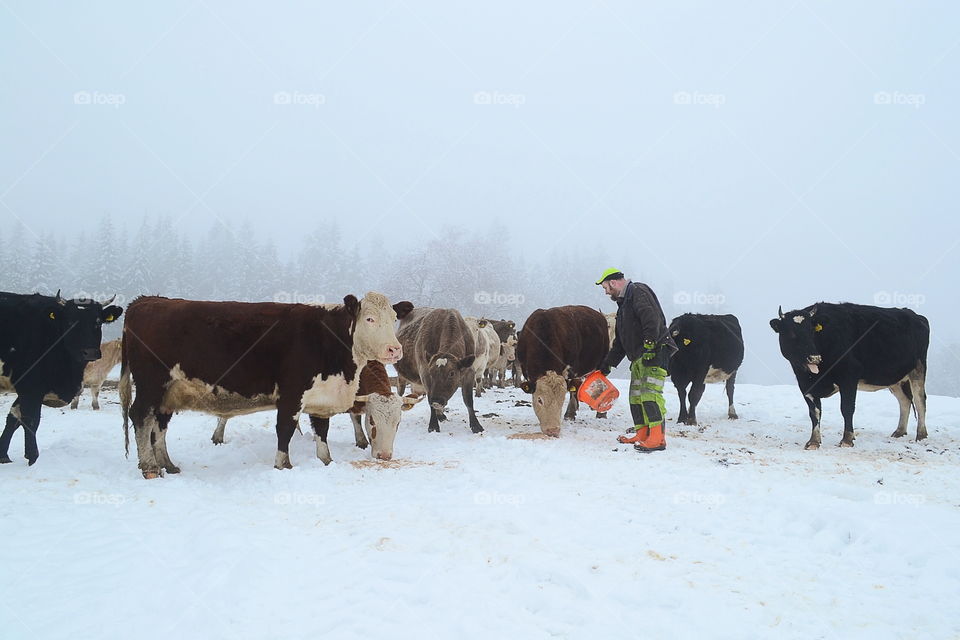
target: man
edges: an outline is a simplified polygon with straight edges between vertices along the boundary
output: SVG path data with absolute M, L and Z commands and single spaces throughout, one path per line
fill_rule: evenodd
M 631 378 L 629 401 L 635 432 L 632 437 L 620 436 L 618 442 L 631 443 L 637 451 L 646 452 L 665 450 L 664 420 L 665 408 L 663 389 L 671 356 L 678 350 L 669 333 L 663 312 L 657 297 L 650 287 L 645 284 L 628 280 L 622 271 L 613 268 L 605 270 L 597 282 L 618 306 L 613 345 L 600 370 L 605 376 L 627 356 L 631 363 Z

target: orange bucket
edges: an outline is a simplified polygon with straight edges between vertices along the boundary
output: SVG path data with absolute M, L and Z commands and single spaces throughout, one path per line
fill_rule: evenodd
M 619 390 L 598 370 L 587 375 L 580 386 L 577 395 L 578 400 L 585 403 L 594 410 L 601 413 L 609 411 L 619 396 Z

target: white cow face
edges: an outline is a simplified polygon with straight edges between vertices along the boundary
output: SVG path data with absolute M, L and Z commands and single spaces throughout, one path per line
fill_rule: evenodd
M 541 431 L 546 435 L 556 437 L 560 435 L 561 422 L 566 396 L 568 390 L 566 381 L 560 374 L 550 371 L 537 380 L 532 396 L 532 404 L 540 425 Z
M 394 326 L 398 318 L 404 318 L 414 306 L 408 302 L 401 302 L 391 306 L 387 298 L 380 293 L 370 292 L 359 302 L 359 309 L 354 296 L 347 296 L 344 301 L 347 309 L 356 309 L 356 328 L 354 334 L 354 352 L 362 361 L 377 360 L 384 364 L 394 364 L 402 358 L 402 347 L 396 335 Z
M 512 363 L 516 358 L 516 337 L 511 335 L 508 338 L 506 342 L 501 343 L 503 356 L 505 355 L 507 363 Z
M 364 411 L 364 426 L 372 448 L 371 453 L 374 459 L 385 460 L 392 460 L 395 439 L 398 429 L 404 404 L 404 400 L 395 394 L 388 395 L 370 394 L 366 400 Z

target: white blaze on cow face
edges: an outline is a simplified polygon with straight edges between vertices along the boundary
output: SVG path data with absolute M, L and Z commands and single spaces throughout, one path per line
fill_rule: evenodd
M 353 339 L 353 351 L 355 360 L 358 365 L 369 360 L 377 360 L 384 364 L 394 364 L 402 358 L 402 347 L 395 333 L 396 313 L 386 297 L 379 293 L 369 292 L 360 302 L 360 307 Z
M 364 425 L 371 447 L 371 453 L 373 458 L 381 460 L 391 460 L 395 440 L 402 414 L 403 400 L 395 394 L 385 395 L 373 393 L 367 397 L 364 410 Z
M 508 337 L 506 342 L 501 343 L 503 352 L 507 363 L 513 362 L 516 358 L 516 344 L 517 342 L 516 337 L 512 335 Z
M 532 395 L 532 404 L 540 425 L 541 431 L 548 436 L 559 437 L 563 410 L 568 390 L 566 381 L 562 376 L 553 371 L 548 371 L 545 375 L 538 379 Z

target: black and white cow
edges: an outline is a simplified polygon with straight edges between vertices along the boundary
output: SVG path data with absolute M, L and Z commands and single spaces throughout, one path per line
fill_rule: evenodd
M 805 449 L 818 449 L 821 443 L 821 399 L 840 392 L 840 407 L 844 422 L 844 432 L 840 447 L 854 446 L 853 419 L 857 389 L 872 391 L 889 388 L 900 404 L 900 418 L 892 437 L 905 436 L 911 405 L 917 414 L 916 440 L 926 439 L 925 409 L 926 405 L 925 380 L 929 339 L 929 324 L 926 318 L 908 309 L 892 309 L 847 303 L 835 304 L 821 302 L 786 314 L 779 310 L 778 317 L 770 321 L 771 328 L 778 333 L 781 352 L 790 363 L 808 407 L 813 430 Z
M 734 389 L 737 371 L 743 361 L 744 347 L 739 320 L 733 315 L 711 315 L 687 313 L 672 320 L 669 330 L 678 348 L 670 362 L 670 375 L 679 395 L 680 411 L 677 422 L 689 425 L 697 425 L 696 408 L 708 382 L 725 382 L 728 399 L 728 419 L 738 419 L 734 406 Z M 690 385 L 688 410 L 685 402 L 687 385 Z
M 69 300 L 62 298 L 59 293 L 55 296 L 0 293 L 0 391 L 12 391 L 17 394 L 0 435 L 0 463 L 9 463 L 8 450 L 13 435 L 20 426 L 24 426 L 24 441 L 25 457 L 31 466 L 39 457 L 36 433 L 39 425 L 42 405 L 61 407 L 69 403 L 80 393 L 86 364 L 101 357 L 101 325 L 118 319 L 123 309 L 118 306 L 83 299 Z

